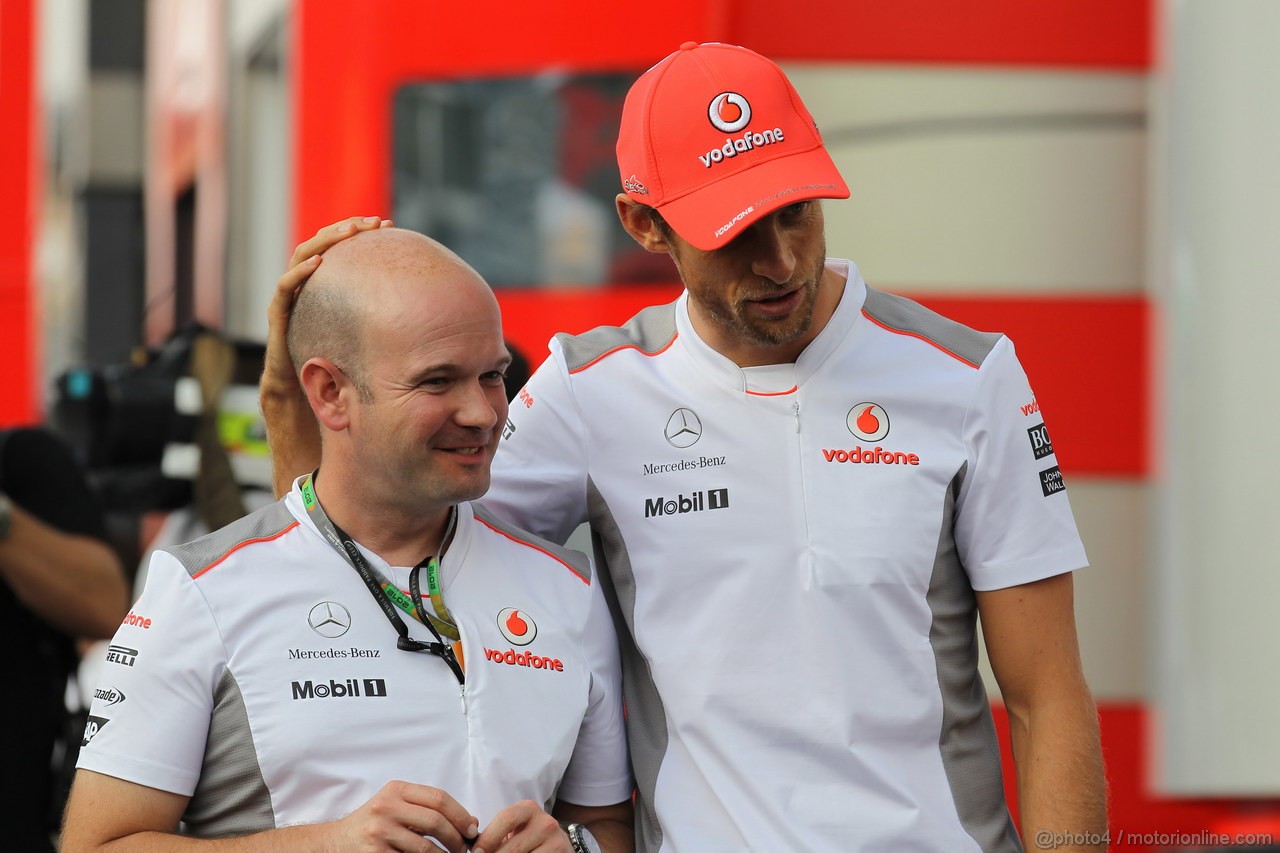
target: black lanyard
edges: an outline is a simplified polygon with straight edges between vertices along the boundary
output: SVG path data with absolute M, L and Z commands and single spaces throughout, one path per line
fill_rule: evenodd
M 407 627 L 375 577 L 375 572 L 351 538 L 326 516 L 315 495 L 314 484 L 318 477 L 318 470 L 306 477 L 300 485 L 304 506 L 311 519 L 329 542 L 355 570 L 397 633 L 396 649 L 414 652 L 424 652 L 441 658 L 448 665 L 461 687 L 465 685 L 465 674 L 451 646 L 445 642 L 428 618 L 421 620 L 435 639 L 435 642 L 425 642 L 409 637 Z M 421 608 L 420 572 L 433 558 L 429 556 L 411 570 L 409 580 L 411 593 L 415 608 Z M 457 507 L 450 507 L 451 522 Z

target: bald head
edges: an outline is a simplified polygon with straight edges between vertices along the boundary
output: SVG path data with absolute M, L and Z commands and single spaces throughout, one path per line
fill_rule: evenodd
M 403 229 L 385 228 L 356 234 L 327 250 L 320 266 L 299 293 L 292 311 L 287 338 L 289 353 L 296 371 L 311 358 L 326 358 L 339 367 L 367 399 L 366 355 L 372 332 L 413 313 L 407 309 L 427 303 L 454 302 L 458 296 L 480 299 L 497 307 L 488 285 L 469 265 L 445 246 L 419 233 Z

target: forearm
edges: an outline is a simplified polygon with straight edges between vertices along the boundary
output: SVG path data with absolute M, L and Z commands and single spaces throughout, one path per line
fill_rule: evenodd
M 64 844 L 62 848 L 63 853 L 78 851 L 97 853 L 286 853 L 290 851 L 305 850 L 315 853 L 338 853 L 338 849 L 332 842 L 332 834 L 327 823 L 278 829 L 233 838 L 215 839 L 200 839 L 152 831 L 136 833 L 101 845 L 87 846 L 71 846 Z
M 267 428 L 267 438 L 273 465 L 273 490 L 277 497 L 289 491 L 295 478 L 316 468 L 320 459 L 320 440 L 318 424 L 296 378 L 290 385 L 271 378 L 269 374 L 264 373 L 260 387 L 260 403 Z
M 1043 847 L 1044 833 L 1073 842 L 1097 839 L 1099 844 L 1072 843 L 1054 848 L 1060 851 L 1106 850 L 1102 839 L 1107 827 L 1106 784 L 1100 746 L 1096 707 L 1085 685 L 1081 682 L 1077 688 L 1051 702 L 1028 707 L 1010 706 L 1010 728 L 1017 774 L 1021 834 L 1026 848 L 1031 851 Z
M 120 623 L 128 607 L 128 590 L 123 570 L 114 552 L 105 544 L 88 537 L 64 533 L 49 526 L 15 505 L 10 532 L 0 544 L 0 576 L 24 605 L 44 620 L 70 635 L 94 638 L 110 638 Z
M 635 850 L 634 843 L 635 830 L 631 824 L 616 820 L 602 819 L 591 821 L 586 821 L 582 824 L 590 831 L 600 845 L 602 853 L 631 853 Z
M 596 807 L 581 806 L 561 800 L 555 806 L 552 813 L 563 827 L 571 823 L 579 823 L 589 830 L 599 844 L 603 853 L 631 853 L 635 850 L 634 835 L 634 808 L 631 799 L 613 805 Z

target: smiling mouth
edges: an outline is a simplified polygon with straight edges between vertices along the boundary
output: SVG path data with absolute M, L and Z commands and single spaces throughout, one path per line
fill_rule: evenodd
M 482 453 L 484 449 L 483 447 L 462 447 L 460 448 L 445 448 L 446 452 L 454 453 L 462 455 L 478 455 Z

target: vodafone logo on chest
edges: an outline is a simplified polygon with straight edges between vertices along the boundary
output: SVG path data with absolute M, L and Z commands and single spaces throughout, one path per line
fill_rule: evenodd
M 485 660 L 494 664 L 554 672 L 564 672 L 563 660 L 556 658 L 540 655 L 532 651 L 517 651 L 514 647 L 504 650 L 485 647 L 483 651 Z M 497 625 L 503 637 L 515 647 L 523 647 L 532 643 L 538 635 L 537 626 L 533 619 L 523 610 L 508 607 L 501 610 L 496 619 Z
M 513 608 L 505 608 L 498 614 L 497 621 L 499 629 L 505 638 L 514 645 L 525 646 L 531 643 L 537 635 L 537 627 L 533 620 L 526 615 L 522 615 L 520 610 Z
M 846 423 L 849 430 L 856 437 L 864 441 L 873 442 L 882 440 L 888 435 L 890 424 L 888 415 L 884 408 L 877 404 L 868 402 L 858 404 L 851 408 L 846 417 Z
M 921 458 L 916 453 L 884 447 L 877 444 L 873 447 L 854 446 L 850 448 L 823 448 L 822 452 L 825 462 L 835 463 L 918 466 Z M 868 443 L 877 443 L 886 439 L 890 431 L 890 418 L 884 407 L 874 402 L 864 401 L 853 406 L 846 415 L 846 425 L 850 433 L 857 438 Z

